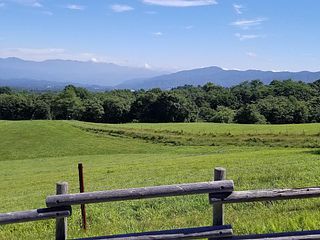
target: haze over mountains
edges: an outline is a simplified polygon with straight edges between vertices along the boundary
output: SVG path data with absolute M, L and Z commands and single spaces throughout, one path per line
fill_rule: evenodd
M 310 82 L 320 79 L 320 72 L 310 72 L 306 71 L 296 72 L 289 72 L 285 71 L 281 72 L 254 70 L 239 71 L 241 70 L 227 70 L 217 67 L 209 67 L 205 68 L 202 68 L 190 70 L 182 71 L 175 73 L 155 77 L 147 79 L 134 80 L 128 81 L 118 85 L 119 88 L 140 89 L 149 89 L 158 87 L 162 89 L 169 89 L 175 87 L 186 85 L 203 85 L 209 82 L 226 87 L 230 87 L 245 81 L 257 80 L 258 79 L 262 81 L 266 84 L 268 84 L 273 80 L 285 80 L 290 79 L 299 81 Z
M 64 60 L 49 60 L 41 62 L 29 61 L 16 58 L 0 59 L 0 86 L 7 86 L 19 88 L 42 90 L 58 90 L 69 84 L 85 87 L 91 90 L 103 91 L 109 89 L 147 89 L 154 88 L 169 89 L 175 87 L 186 85 L 202 85 L 209 82 L 226 87 L 236 85 L 244 81 L 259 79 L 267 84 L 274 80 L 284 80 L 289 79 L 310 82 L 320 79 L 320 72 L 310 72 L 306 71 L 298 72 L 280 72 L 253 70 L 239 71 L 241 70 L 227 70 L 217 67 L 211 67 L 182 71 L 169 74 L 144 68 L 137 68 L 121 66 L 115 64 L 105 63 L 87 62 Z
M 145 78 L 157 76 L 162 74 L 165 72 L 154 71 L 144 68 L 127 67 L 109 63 L 100 63 L 89 61 L 85 62 L 81 61 L 61 60 L 48 60 L 40 62 L 23 60 L 22 59 L 11 57 L 13 58 L 0 58 L 0 79 L 7 84 L 12 82 L 11 86 L 18 87 L 19 83 L 21 83 L 22 87 L 29 81 L 29 87 L 34 85 L 41 88 L 41 82 L 45 84 L 42 86 L 58 86 L 72 83 L 81 86 L 93 86 L 91 85 L 107 87 L 116 85 L 121 83 L 124 81 L 135 78 Z

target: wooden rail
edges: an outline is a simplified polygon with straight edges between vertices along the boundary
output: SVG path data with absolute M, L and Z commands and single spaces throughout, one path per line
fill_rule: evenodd
M 162 231 L 150 232 L 139 233 L 131 234 L 118 235 L 108 236 L 89 238 L 77 239 L 80 240 L 121 240 L 152 240 L 157 239 L 161 240 L 163 239 L 167 240 L 174 239 L 197 239 L 210 238 L 212 239 L 232 237 L 233 232 L 231 225 L 227 225 L 223 226 L 217 226 L 215 227 L 213 226 L 194 228 L 178 229 Z
M 256 239 L 275 240 L 302 240 L 309 239 L 311 240 L 320 239 L 320 231 L 318 230 L 314 231 L 306 231 L 292 232 L 278 233 L 264 234 L 248 235 L 238 236 L 234 236 L 230 239 L 243 240 L 252 240 Z
M 68 194 L 60 195 L 48 196 L 46 200 L 47 207 L 67 206 L 72 205 L 105 202 L 118 201 L 140 199 L 152 198 L 161 197 L 178 196 L 185 195 L 211 193 L 232 193 L 234 186 L 233 181 L 229 180 L 224 181 L 214 182 L 208 182 L 192 183 L 184 184 L 168 185 L 152 187 L 138 188 L 115 190 L 93 192 L 89 192 L 74 194 Z
M 56 208 L 48 208 L 38 209 L 26 211 L 12 212 L 8 213 L 0 214 L 0 225 L 10 224 L 15 223 L 27 222 L 34 221 L 50 219 L 62 218 L 71 216 L 71 208 L 69 207 L 58 207 Z
M 312 187 L 310 188 L 284 189 L 257 190 L 247 191 L 235 191 L 230 194 L 227 193 L 223 194 L 210 194 L 210 203 L 236 203 L 245 202 L 268 201 L 287 200 L 292 199 L 313 198 L 320 197 L 320 187 Z

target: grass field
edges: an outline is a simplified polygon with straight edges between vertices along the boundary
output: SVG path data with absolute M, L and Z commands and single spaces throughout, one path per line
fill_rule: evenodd
M 119 125 L 84 123 L 72 121 L 22 121 L 18 122 L 0 121 L 0 212 L 23 210 L 45 207 L 45 196 L 55 193 L 55 183 L 62 180 L 69 182 L 70 192 L 78 192 L 77 162 L 83 162 L 85 169 L 86 191 L 168 184 L 212 180 L 212 169 L 218 166 L 227 167 L 228 178 L 234 180 L 236 189 L 248 189 L 317 186 L 320 181 L 320 124 L 282 125 L 244 125 L 199 123 L 189 124 L 127 124 Z M 70 238 L 183 227 L 211 225 L 212 211 L 206 195 L 87 205 L 89 228 L 86 234 L 80 230 L 80 216 L 78 207 L 74 208 L 73 216 L 68 219 L 69 234 Z M 226 206 L 226 223 L 232 224 L 236 233 L 258 233 L 295 230 L 320 229 L 320 199 L 259 203 L 235 204 Z M 39 222 L 0 226 L 0 239 L 53 239 L 54 221 Z

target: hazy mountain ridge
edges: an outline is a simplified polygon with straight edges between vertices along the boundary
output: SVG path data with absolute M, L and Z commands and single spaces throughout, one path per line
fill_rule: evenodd
M 311 72 L 307 71 L 295 72 L 286 72 L 288 71 L 279 72 L 255 70 L 247 70 L 243 71 L 239 70 L 225 70 L 215 66 L 213 67 L 209 67 L 190 70 L 187 70 L 146 79 L 131 80 L 118 85 L 117 88 L 142 89 L 158 88 L 165 89 L 186 85 L 203 85 L 209 82 L 226 87 L 234 86 L 244 81 L 249 81 L 258 79 L 262 81 L 266 84 L 268 84 L 273 80 L 288 80 L 286 79 L 298 80 L 306 82 L 311 82 L 320 79 L 320 72 Z
M 147 78 L 157 76 L 162 74 L 165 72 L 155 71 L 144 68 L 137 68 L 122 66 L 110 63 L 98 63 L 90 61 L 86 62 L 67 60 L 48 60 L 40 62 L 23 60 L 18 58 L 0 58 L 0 79 L 30 79 L 47 81 L 58 82 L 64 82 L 91 85 L 111 86 L 116 85 L 133 78 Z
M 17 58 L 0 58 L 0 85 L 23 89 L 40 90 L 59 90 L 69 84 L 87 88 L 93 91 L 103 91 L 111 89 L 149 89 L 154 88 L 169 89 L 180 86 L 189 85 L 203 85 L 209 82 L 225 87 L 233 86 L 245 81 L 249 81 L 259 79 L 267 85 L 273 80 L 284 80 L 289 79 L 310 82 L 320 79 L 320 72 L 311 72 L 307 71 L 295 72 L 291 72 L 285 71 L 281 72 L 254 70 L 226 70 L 216 66 L 189 70 L 180 71 L 175 73 L 167 74 L 143 68 L 136 68 L 121 66 L 110 63 L 85 62 L 68 60 L 48 60 L 40 62 L 28 61 Z

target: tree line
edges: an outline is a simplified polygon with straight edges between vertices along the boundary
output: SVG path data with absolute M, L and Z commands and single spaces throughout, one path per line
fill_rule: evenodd
M 19 91 L 6 87 L 0 87 L 0 119 L 7 120 L 51 119 L 62 120 L 77 120 L 93 122 L 114 123 L 139 122 L 195 122 L 199 121 L 223 123 L 262 124 L 268 123 L 275 124 L 320 122 L 320 80 L 310 83 L 289 80 L 281 81 L 275 80 L 267 85 L 258 80 L 244 82 L 235 86 L 227 88 L 208 83 L 203 86 L 184 86 L 168 90 L 155 89 L 134 91 L 126 90 L 118 90 L 96 93 L 71 85 L 66 86 L 62 92 L 48 92 L 38 93 L 27 91 Z

